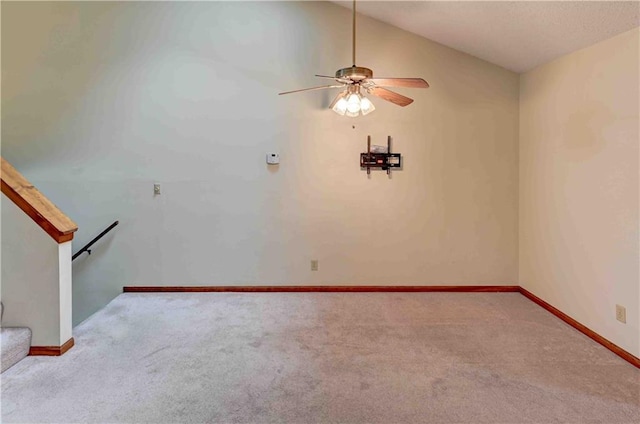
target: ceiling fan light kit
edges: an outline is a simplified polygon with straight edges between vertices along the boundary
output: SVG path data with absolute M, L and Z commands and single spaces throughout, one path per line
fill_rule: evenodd
M 315 87 L 279 93 L 280 95 L 331 88 L 345 88 L 334 99 L 328 107 L 339 115 L 351 117 L 364 116 L 374 111 L 375 107 L 369 99 L 363 96 L 362 91 L 403 107 L 413 103 L 412 99 L 382 87 L 428 88 L 429 84 L 423 78 L 373 78 L 373 71 L 368 68 L 355 66 L 356 22 L 356 1 L 353 0 L 352 18 L 353 22 L 352 41 L 352 50 L 353 66 L 346 68 L 339 69 L 334 76 L 316 75 L 317 77 L 335 80 L 339 84 Z
M 356 85 L 350 85 L 347 89 L 337 95 L 331 105 L 331 109 L 339 115 L 351 117 L 356 117 L 362 114 L 363 116 L 368 114 L 375 110 L 375 107 L 371 101 L 367 98 L 362 96 L 360 92 L 360 87 Z

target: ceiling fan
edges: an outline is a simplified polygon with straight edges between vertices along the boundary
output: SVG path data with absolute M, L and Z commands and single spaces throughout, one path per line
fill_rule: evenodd
M 338 84 L 307 88 L 279 93 L 279 95 L 332 88 L 345 88 L 334 99 L 329 107 L 338 114 L 356 118 L 359 114 L 366 115 L 376 109 L 370 100 L 362 95 L 362 91 L 376 96 L 403 107 L 412 103 L 413 99 L 387 89 L 383 87 L 429 88 L 429 84 L 423 78 L 373 78 L 373 71 L 368 68 L 355 66 L 356 48 L 356 0 L 353 0 L 352 29 L 352 56 L 353 66 L 337 70 L 335 76 L 315 75 L 317 77 L 335 80 Z

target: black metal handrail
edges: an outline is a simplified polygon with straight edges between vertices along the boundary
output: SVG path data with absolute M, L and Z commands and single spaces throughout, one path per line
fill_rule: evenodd
M 116 221 L 108 227 L 97 236 L 81 249 L 76 253 L 72 256 L 72 260 L 74 260 L 79 256 L 86 251 L 90 256 L 91 252 L 90 247 L 96 242 L 110 231 L 116 226 L 119 224 L 119 221 Z

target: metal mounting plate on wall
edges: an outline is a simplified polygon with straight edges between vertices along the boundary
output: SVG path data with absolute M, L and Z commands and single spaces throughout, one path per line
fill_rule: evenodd
M 360 167 L 367 170 L 367 174 L 370 174 L 370 168 L 386 170 L 389 175 L 391 168 L 402 168 L 402 157 L 400 153 L 391 153 L 391 136 L 388 136 L 387 143 L 387 151 L 383 153 L 379 152 L 371 152 L 371 136 L 368 136 L 367 141 L 367 152 L 360 154 Z
M 402 159 L 400 153 L 360 153 L 360 164 L 361 168 L 380 168 L 387 171 L 387 168 L 400 168 Z

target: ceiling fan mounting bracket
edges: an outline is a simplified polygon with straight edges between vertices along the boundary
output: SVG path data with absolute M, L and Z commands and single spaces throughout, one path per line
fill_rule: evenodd
M 373 77 L 373 72 L 371 69 L 363 67 L 351 66 L 353 67 L 343 68 L 338 70 L 335 74 L 336 78 L 345 78 L 354 81 L 359 81 Z

